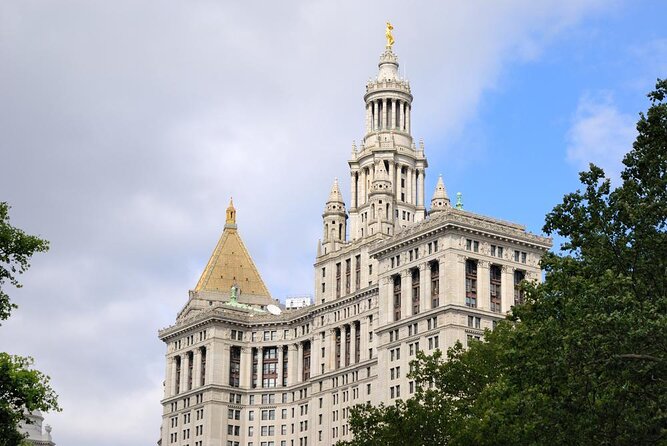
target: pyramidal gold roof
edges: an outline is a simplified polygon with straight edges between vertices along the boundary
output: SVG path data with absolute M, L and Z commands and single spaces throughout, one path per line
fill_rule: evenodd
M 226 223 L 222 234 L 196 286 L 194 291 L 210 291 L 228 294 L 232 286 L 236 284 L 240 289 L 241 295 L 250 295 L 270 298 L 270 294 L 261 277 L 237 230 L 236 221 L 236 211 L 231 200 L 227 210 Z

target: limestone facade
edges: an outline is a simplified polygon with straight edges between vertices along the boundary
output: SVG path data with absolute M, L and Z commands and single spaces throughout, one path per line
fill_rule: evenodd
M 180 446 L 284 446 L 331 445 L 350 436 L 347 420 L 351 407 L 362 402 L 392 404 L 397 398 L 410 398 L 415 385 L 406 377 L 417 350 L 431 352 L 482 337 L 522 296 L 517 284 L 524 280 L 540 280 L 539 258 L 551 245 L 550 239 L 526 232 L 525 227 L 452 207 L 442 178 L 438 181 L 428 214 L 425 206 L 424 183 L 427 165 L 423 143 L 415 144 L 411 134 L 412 93 L 408 82 L 398 76 L 398 60 L 389 45 L 380 58 L 378 77 L 366 85 L 366 136 L 349 158 L 351 194 L 348 208 L 335 180 L 323 213 L 323 237 L 318 243 L 314 271 L 314 304 L 279 312 L 280 305 L 269 294 L 240 237 L 235 221 L 236 211 L 230 203 L 224 232 L 205 270 L 174 325 L 158 332 L 167 347 L 161 445 Z

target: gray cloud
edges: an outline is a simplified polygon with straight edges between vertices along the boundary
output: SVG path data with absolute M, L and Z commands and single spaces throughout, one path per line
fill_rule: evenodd
M 67 2 L 7 1 L 0 3 L 0 189 L 11 204 L 14 224 L 52 240 L 52 251 L 35 259 L 22 289 L 12 293 L 21 307 L 0 330 L 0 349 L 36 356 L 38 366 L 51 375 L 65 411 L 47 416 L 59 445 L 150 445 L 158 436 L 164 348 L 156 337 L 156 330 L 172 323 L 207 260 L 221 230 L 229 196 L 235 196 L 241 234 L 275 297 L 312 292 L 312 263 L 320 230 L 320 215 L 333 178 L 338 176 L 347 197 L 347 160 L 353 139 L 359 140 L 363 130 L 363 95 L 365 81 L 375 74 L 387 17 L 394 21 L 397 53 L 414 89 L 414 136 L 424 137 L 432 167 L 445 162 L 448 147 L 429 147 L 429 141 L 456 134 L 473 115 L 484 92 L 493 89 L 507 62 L 535 60 L 549 41 L 599 7 L 602 2 L 564 1 L 534 2 L 525 0 L 506 3 L 422 4 L 414 10 L 405 2 L 185 2 L 163 1 Z

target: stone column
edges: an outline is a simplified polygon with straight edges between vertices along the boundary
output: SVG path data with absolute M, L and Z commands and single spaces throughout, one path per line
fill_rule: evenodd
M 504 314 L 508 312 L 514 304 L 514 284 L 513 269 L 506 265 L 501 265 L 501 314 Z
M 288 384 L 289 386 L 293 385 L 297 383 L 297 348 L 296 344 L 290 344 L 288 347 Z
M 277 347 L 278 351 L 277 378 L 277 383 L 276 387 L 282 387 L 283 377 L 283 361 L 284 359 L 283 346 L 281 345 Z
M 188 357 L 187 352 L 181 355 L 181 364 L 180 385 L 180 389 L 181 393 L 188 390 L 187 386 L 188 366 Z
M 445 269 L 447 265 L 445 262 L 445 257 L 444 255 L 438 259 L 439 263 L 439 306 L 443 306 L 446 303 L 454 302 L 451 295 L 448 296 L 446 292 L 446 277 L 447 277 Z M 450 279 L 453 278 L 449 275 Z M 439 246 L 441 243 L 439 241 Z
M 448 294 L 453 298 L 451 303 L 465 306 L 465 296 L 466 292 L 465 285 L 465 272 L 466 256 L 458 254 L 456 257 L 455 274 L 451 275 L 455 278 L 448 285 L 448 289 L 453 290 Z
M 240 374 L 239 379 L 241 388 L 250 389 L 251 387 L 252 363 L 251 348 L 245 347 L 241 347 L 240 370 Z M 223 383 L 223 385 L 227 385 L 228 383 Z
M 418 168 L 417 173 L 417 206 L 424 206 L 424 170 Z
M 222 352 L 223 357 L 222 358 L 222 375 L 223 385 L 228 385 L 230 378 L 230 368 L 229 366 L 231 358 L 230 349 L 230 345 L 223 345 Z
M 352 364 L 356 363 L 356 330 L 357 332 L 356 325 L 356 321 L 353 321 L 350 325 L 350 336 L 351 340 L 350 345 L 350 364 Z
M 401 167 L 399 163 L 396 163 L 395 182 L 395 189 L 396 201 L 399 202 L 400 200 L 401 182 L 400 184 L 401 172 Z
M 391 99 L 392 108 L 391 111 L 391 121 L 390 126 L 387 126 L 391 129 L 395 129 L 396 127 L 396 108 L 397 104 L 396 103 L 396 99 Z
M 411 116 L 410 118 L 411 112 L 411 105 L 406 105 L 406 129 L 408 133 L 411 133 Z
M 303 344 L 304 343 L 300 342 L 297 345 L 297 374 L 296 378 L 298 383 L 302 382 L 303 380 Z
M 310 376 L 313 377 L 322 373 L 321 364 L 322 360 L 321 355 L 321 335 L 315 332 L 311 338 L 311 355 Z
M 346 345 L 346 335 L 347 329 L 345 324 L 340 327 L 341 331 L 341 337 L 340 362 L 339 366 L 340 368 L 344 368 L 345 367 Z
M 366 133 L 370 133 L 372 129 L 371 118 L 372 120 L 371 104 L 366 104 Z
M 352 208 L 356 208 L 358 204 L 357 201 L 357 190 L 356 171 L 351 171 L 351 206 Z
M 377 131 L 379 127 L 379 115 L 378 111 L 379 107 L 378 108 L 379 103 L 376 99 L 372 104 L 373 104 L 373 131 Z
M 393 191 L 395 191 L 396 185 L 394 181 L 395 176 L 394 171 L 394 169 L 395 165 L 393 161 L 390 161 L 389 164 L 389 168 L 388 175 L 392 182 Z M 392 219 L 393 221 L 393 217 L 392 215 Z
M 258 353 L 258 363 L 257 384 L 257 388 L 263 388 L 263 347 L 257 347 Z
M 172 396 L 176 394 L 176 384 L 175 380 L 176 372 L 176 359 L 178 355 L 176 355 L 171 357 L 169 362 L 168 373 L 166 381 L 168 386 L 167 391 L 165 397 Z
M 423 312 L 431 308 L 431 287 L 430 272 L 430 268 L 428 263 L 424 263 L 419 266 L 420 272 L 420 312 Z
M 193 389 L 201 386 L 200 380 L 201 360 L 200 362 L 201 357 L 199 348 L 195 348 L 193 355 L 193 362 L 194 360 L 193 369 L 193 375 L 192 379 Z
M 477 288 L 477 308 L 486 310 L 490 310 L 490 265 L 488 261 L 480 260 L 478 261 L 477 276 L 478 285 Z
M 363 317 L 360 322 L 360 361 L 364 361 L 364 360 L 368 359 L 368 353 L 369 343 L 368 341 L 370 329 L 368 321 L 368 317 Z
M 401 320 L 404 320 L 412 314 L 411 307 L 411 278 L 410 271 L 406 269 L 401 272 Z
M 383 129 L 387 129 L 388 114 L 387 111 L 388 108 L 387 103 L 388 103 L 387 98 L 384 98 L 382 103 L 382 121 L 381 128 Z
M 330 370 L 335 370 L 338 368 L 339 364 L 336 359 L 336 330 L 335 328 L 331 330 L 330 343 L 331 341 L 330 356 Z
M 411 204 L 415 204 L 414 203 L 412 199 L 412 181 L 413 169 L 410 167 L 407 168 L 406 181 L 407 190 L 406 197 L 406 202 Z
M 411 175 L 412 187 L 412 194 L 411 199 L 413 200 L 412 203 L 418 206 L 417 199 L 418 192 L 417 187 L 417 173 L 416 169 L 414 170 L 413 170 Z
M 358 177 L 358 190 L 359 188 L 358 197 L 358 201 L 357 205 L 359 206 L 365 203 L 365 169 L 360 169 Z

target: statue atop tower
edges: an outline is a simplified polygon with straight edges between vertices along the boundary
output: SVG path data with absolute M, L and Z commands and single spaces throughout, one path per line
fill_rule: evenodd
M 394 43 L 394 39 L 392 33 L 393 27 L 389 21 L 387 21 L 386 24 L 386 30 L 387 48 L 391 48 L 392 47 Z

